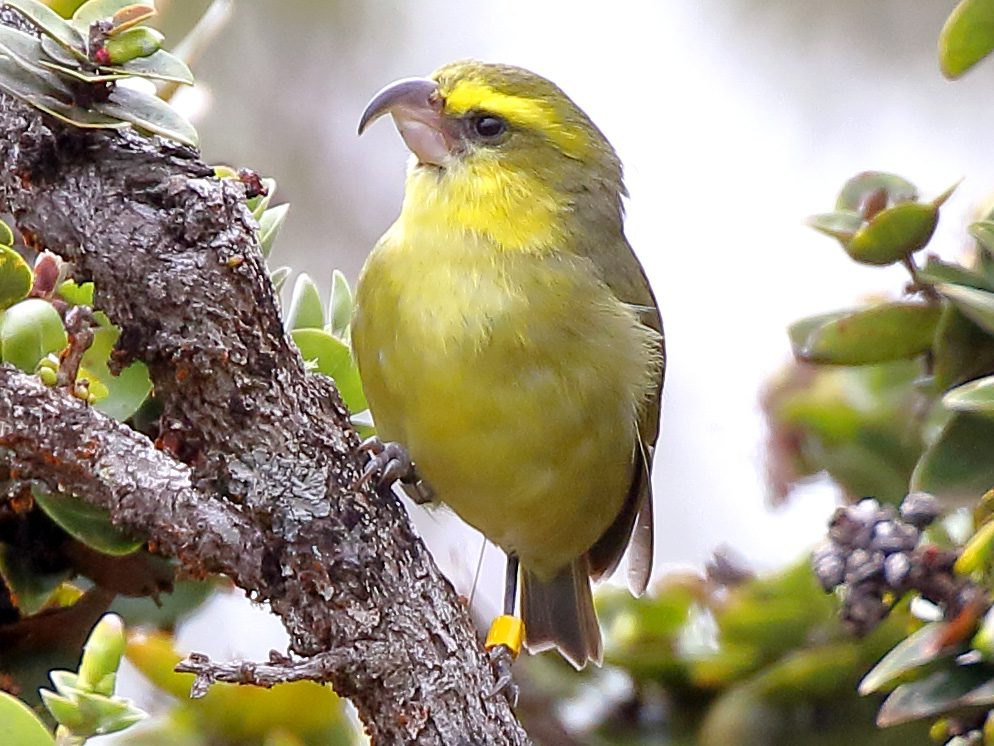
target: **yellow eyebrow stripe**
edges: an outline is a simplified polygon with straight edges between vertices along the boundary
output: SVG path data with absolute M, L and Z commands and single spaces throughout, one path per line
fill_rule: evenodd
M 446 112 L 455 116 L 461 116 L 471 111 L 477 110 L 502 116 L 511 124 L 541 132 L 567 155 L 582 160 L 589 152 L 588 142 L 581 133 L 565 124 L 553 106 L 542 100 L 502 93 L 485 84 L 470 80 L 463 80 L 447 91 L 443 91 Z

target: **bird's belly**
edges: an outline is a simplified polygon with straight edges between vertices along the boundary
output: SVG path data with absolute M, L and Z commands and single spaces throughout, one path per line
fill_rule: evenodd
M 601 406 L 592 398 L 568 396 L 560 388 L 530 385 L 527 375 L 519 377 L 510 372 L 505 378 L 482 375 L 436 390 L 438 407 L 426 401 L 405 424 L 411 451 L 429 483 L 437 489 L 440 499 L 505 550 L 517 552 L 530 570 L 552 573 L 586 550 L 603 532 L 619 511 L 630 471 L 631 443 L 624 424 L 610 406 Z
M 618 406 L 597 396 L 593 382 L 589 391 L 567 391 L 555 384 L 556 370 L 509 370 L 502 366 L 483 366 L 474 361 L 449 359 L 439 354 L 440 367 L 388 366 L 391 372 L 399 371 L 413 392 L 396 419 L 390 411 L 378 412 L 375 393 L 370 395 L 375 419 L 390 440 L 396 434 L 407 447 L 420 472 L 443 502 L 505 550 L 517 552 L 530 570 L 554 572 L 587 549 L 605 530 L 619 510 L 630 478 L 632 442 L 629 426 Z M 414 350 L 406 350 L 405 359 L 413 360 Z
M 631 366 L 617 363 L 616 346 L 643 344 L 633 329 L 627 340 L 616 320 L 600 318 L 589 298 L 574 298 L 560 286 L 546 297 L 540 288 L 520 297 L 493 298 L 504 289 L 480 293 L 481 281 L 467 283 L 464 278 L 445 287 L 438 277 L 430 283 L 409 282 L 391 299 L 378 284 L 377 298 L 363 309 L 354 329 L 364 385 L 381 437 L 402 442 L 441 501 L 505 550 L 517 552 L 526 566 L 541 575 L 551 575 L 590 547 L 611 523 L 622 505 L 629 484 L 635 433 L 635 407 Z M 462 297 L 468 287 L 475 288 L 474 298 Z M 440 309 L 439 297 L 449 301 Z

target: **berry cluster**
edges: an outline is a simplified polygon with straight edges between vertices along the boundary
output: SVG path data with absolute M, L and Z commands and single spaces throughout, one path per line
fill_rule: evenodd
M 812 554 L 814 572 L 827 592 L 841 587 L 843 621 L 858 634 L 868 633 L 887 615 L 893 603 L 909 591 L 915 591 L 944 610 L 946 618 L 953 618 L 965 608 L 974 608 L 983 601 L 983 592 L 967 580 L 955 574 L 953 568 L 959 553 L 930 545 L 919 545 L 922 531 L 938 517 L 940 509 L 934 497 L 924 493 L 911 493 L 904 499 L 899 511 L 890 505 L 883 505 L 872 499 L 865 499 L 855 505 L 838 508 L 829 523 L 828 539 Z

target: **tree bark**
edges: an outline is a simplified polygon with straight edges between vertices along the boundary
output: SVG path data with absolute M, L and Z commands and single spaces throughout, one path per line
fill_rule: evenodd
M 239 182 L 218 180 L 193 150 L 126 131 L 111 134 L 61 125 L 0 94 L 0 207 L 10 212 L 26 241 L 72 262 L 75 279 L 95 282 L 95 305 L 123 330 L 113 358 L 119 366 L 138 359 L 146 363 L 163 408 L 159 449 L 141 435 L 100 415 L 74 398 L 5 367 L 0 370 L 0 457 L 22 476 L 67 489 L 88 502 L 109 509 L 113 521 L 193 569 L 224 573 L 283 620 L 296 656 L 320 659 L 315 669 L 355 706 L 376 743 L 496 744 L 528 742 L 503 696 L 487 696 L 495 680 L 466 610 L 414 532 L 399 502 L 355 486 L 361 467 L 356 433 L 330 380 L 306 372 L 299 353 L 286 334 Z

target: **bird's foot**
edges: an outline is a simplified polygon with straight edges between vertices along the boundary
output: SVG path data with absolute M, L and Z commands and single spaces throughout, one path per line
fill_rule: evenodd
M 383 442 L 377 435 L 364 440 L 358 451 L 369 454 L 369 458 L 357 483 L 357 487 L 373 482 L 379 491 L 387 493 L 395 482 L 400 481 L 406 494 L 417 504 L 425 504 L 433 501 L 434 495 L 429 485 L 419 478 L 415 465 L 404 447 L 396 442 Z
M 494 685 L 487 693 L 490 697 L 502 695 L 508 700 L 509 705 L 513 708 L 517 706 L 520 690 L 518 685 L 514 682 L 512 674 L 512 667 L 515 655 L 507 645 L 500 644 L 489 648 L 488 655 L 496 680 Z
M 521 619 L 510 614 L 505 614 L 494 619 L 487 636 L 485 646 L 497 681 L 487 694 L 492 697 L 502 693 L 507 699 L 512 708 L 517 705 L 519 690 L 512 677 L 512 663 L 520 652 L 524 638 L 524 626 Z

